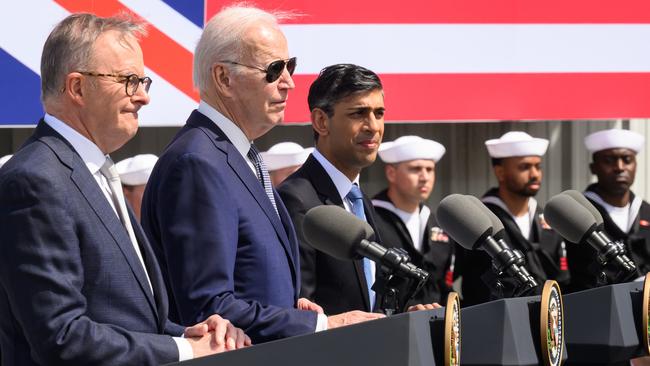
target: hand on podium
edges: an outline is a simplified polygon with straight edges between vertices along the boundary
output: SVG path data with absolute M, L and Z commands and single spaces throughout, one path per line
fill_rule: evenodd
M 328 316 L 328 329 L 332 329 L 344 326 L 381 318 L 385 317 L 385 315 L 380 313 L 370 313 L 357 310 L 347 312 L 332 316 Z
M 243 348 L 252 345 L 251 339 L 239 328 L 232 325 L 228 320 L 224 319 L 218 315 L 214 314 L 204 321 L 195 325 L 185 329 L 184 336 L 189 342 L 192 348 L 194 357 L 200 357 L 217 353 Z
M 424 310 L 431 310 L 443 307 L 440 304 L 436 303 L 430 303 L 428 304 L 421 304 L 413 305 L 408 307 L 407 312 L 417 311 Z

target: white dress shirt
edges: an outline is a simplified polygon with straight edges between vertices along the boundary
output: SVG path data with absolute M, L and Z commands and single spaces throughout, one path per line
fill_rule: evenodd
M 93 177 L 96 181 L 105 197 L 119 219 L 119 216 L 113 202 L 109 184 L 105 177 L 101 174 L 100 169 L 106 160 L 106 156 L 101 151 L 98 146 L 65 123 L 51 115 L 45 113 L 44 121 L 70 143 L 77 153 L 78 153 Z M 193 352 L 191 346 L 187 340 L 181 337 L 172 337 L 176 343 L 179 353 L 179 362 L 193 358 Z M 136 253 L 142 266 L 145 271 L 145 275 L 148 276 L 143 259 L 138 247 Z

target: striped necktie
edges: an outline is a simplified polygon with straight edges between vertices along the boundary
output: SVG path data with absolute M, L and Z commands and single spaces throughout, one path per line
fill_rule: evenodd
M 367 222 L 364 210 L 363 195 L 358 185 L 357 184 L 353 184 L 350 191 L 345 197 L 352 203 L 352 213 L 360 219 Z M 375 302 L 375 293 L 372 289 L 372 285 L 375 283 L 374 268 L 373 263 L 368 258 L 364 257 L 363 262 L 364 273 L 367 284 L 370 305 L 370 309 L 372 312 Z
M 255 145 L 252 143 L 250 149 L 247 155 L 248 157 L 254 165 L 257 172 L 257 178 L 261 183 L 264 189 L 266 194 L 271 202 L 277 214 L 279 215 L 273 192 L 272 186 L 269 174 L 260 154 Z

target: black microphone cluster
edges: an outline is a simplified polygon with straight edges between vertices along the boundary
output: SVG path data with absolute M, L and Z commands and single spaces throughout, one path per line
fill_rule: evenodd
M 479 200 L 475 197 L 467 195 L 453 194 L 442 199 L 437 210 L 437 218 L 440 225 L 459 245 L 469 250 L 483 250 L 492 258 L 492 262 L 498 274 L 505 273 L 516 281 L 522 289 L 518 293 L 523 293 L 538 286 L 537 282 L 526 269 L 523 256 L 519 251 L 513 249 L 503 240 L 504 228 L 500 220 Z
M 626 280 L 633 276 L 636 272 L 636 265 L 626 256 L 623 243 L 612 241 L 603 230 L 603 219 L 600 213 L 580 192 L 573 190 L 567 190 L 551 198 L 544 209 L 544 214 L 549 225 L 563 237 L 573 243 L 589 243 L 597 252 L 597 259 L 600 265 L 604 267 L 609 264 L 613 265 L 619 272 L 615 278 L 610 278 L 611 281 Z

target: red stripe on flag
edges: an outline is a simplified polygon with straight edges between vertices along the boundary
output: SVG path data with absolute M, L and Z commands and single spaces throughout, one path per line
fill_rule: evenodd
M 559 73 L 531 74 L 380 74 L 385 90 L 386 120 L 394 122 L 407 121 L 421 122 L 432 121 L 542 120 L 641 118 L 650 116 L 650 73 Z M 307 103 L 308 88 L 317 75 L 294 75 L 296 89 L 290 92 L 286 118 L 287 122 L 309 122 L 309 114 Z
M 147 67 L 148 67 L 184 93 L 195 100 L 199 101 L 199 95 L 194 89 L 192 81 L 192 72 L 193 54 L 188 51 L 150 23 L 148 23 L 148 35 L 140 41 Z M 144 21 L 146 21 L 116 0 L 104 0 L 100 1 L 88 0 L 54 0 L 60 5 L 70 12 L 89 12 L 103 17 L 112 16 L 124 12 Z
M 603 0 L 599 1 L 587 0 L 547 0 L 543 1 L 515 0 L 411 0 L 406 3 L 397 1 L 357 0 L 353 1 L 345 0 L 314 1 L 296 0 L 260 0 L 259 6 L 268 10 L 293 10 L 305 15 L 287 23 L 314 24 L 345 24 L 349 23 L 386 24 L 431 23 L 475 23 L 479 24 L 498 23 L 549 23 L 554 24 L 573 23 L 650 23 L 650 0 Z M 206 0 L 206 20 L 210 18 L 225 6 L 232 4 L 236 1 Z

